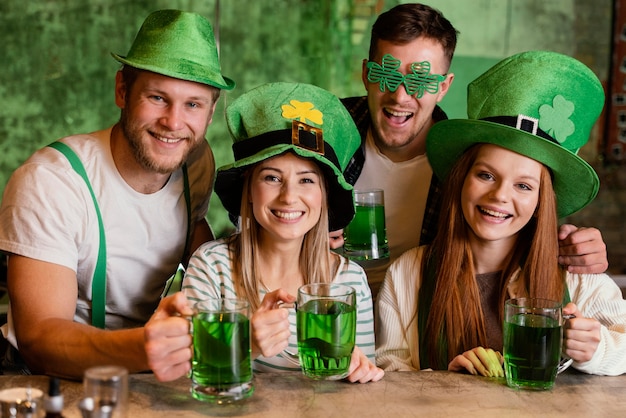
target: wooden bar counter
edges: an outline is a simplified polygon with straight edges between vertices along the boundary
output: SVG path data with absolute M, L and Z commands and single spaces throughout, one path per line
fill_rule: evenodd
M 558 377 L 554 388 L 549 391 L 522 391 L 509 388 L 503 379 L 492 379 L 442 371 L 404 372 L 388 372 L 380 382 L 364 384 L 351 384 L 344 381 L 335 382 L 310 380 L 298 373 L 278 374 L 257 374 L 254 379 L 255 391 L 251 398 L 240 404 L 218 406 L 194 400 L 189 393 L 189 380 L 184 378 L 168 383 L 160 383 L 150 374 L 136 374 L 129 377 L 129 403 L 128 418 L 159 417 L 290 417 L 360 417 L 505 417 L 626 417 L 626 375 L 616 377 L 592 376 L 569 370 Z M 82 383 L 62 380 L 61 390 L 65 398 L 64 416 L 68 418 L 81 417 L 77 402 L 83 397 Z M 45 376 L 0 376 L 0 388 L 31 386 L 46 391 L 48 380 Z

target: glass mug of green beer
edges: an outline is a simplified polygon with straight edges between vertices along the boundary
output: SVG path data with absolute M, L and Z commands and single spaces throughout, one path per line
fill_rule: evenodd
M 563 371 L 571 364 L 572 360 L 567 358 L 561 359 L 564 320 L 568 318 L 562 314 L 562 303 L 555 301 L 537 298 L 518 298 L 505 301 L 503 337 L 503 345 L 505 373 L 508 386 L 521 389 L 547 390 L 553 387 L 557 374 Z
M 253 376 L 251 359 L 250 320 L 250 307 L 248 301 L 237 299 L 210 299 L 194 304 L 194 313 L 191 319 L 193 343 L 193 355 L 191 375 L 192 396 L 197 399 L 219 404 L 229 403 L 245 399 L 252 395 L 254 388 L 252 381 Z
M 379 189 L 374 189 L 370 190 L 355 190 L 354 194 L 355 198 L 355 215 L 353 219 L 345 229 L 344 234 L 344 251 L 345 255 L 354 260 L 372 260 L 388 258 L 389 254 L 388 242 L 387 242 L 385 221 L 384 198 L 383 190 Z
M 336 380 L 345 378 L 348 374 L 352 353 L 355 345 L 356 327 L 356 294 L 354 289 L 347 285 L 328 283 L 316 283 L 301 286 L 298 291 L 296 304 L 298 355 L 301 368 L 304 375 L 317 380 Z

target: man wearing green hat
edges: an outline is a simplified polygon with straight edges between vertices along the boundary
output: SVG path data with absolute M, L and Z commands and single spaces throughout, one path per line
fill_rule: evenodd
M 412 247 L 431 242 L 435 234 L 439 210 L 440 182 L 434 177 L 426 156 L 426 137 L 429 130 L 435 123 L 448 118 L 438 105 L 450 89 L 455 75 L 449 71 L 457 41 L 458 32 L 438 10 L 420 3 L 406 3 L 394 7 L 380 15 L 372 27 L 369 56 L 362 65 L 362 77 L 367 96 L 341 99 L 350 112 L 361 134 L 362 144 L 353 157 L 344 173 L 346 179 L 358 189 L 377 188 L 384 190 L 386 227 L 391 262 Z M 576 228 L 571 225 L 562 227 L 560 232 L 561 262 L 575 272 L 601 273 L 608 267 L 606 248 L 598 230 L 594 228 Z M 382 281 L 389 262 L 366 269 L 374 297 Z M 332 247 L 336 248 L 344 244 L 341 233 L 333 232 Z
M 67 137 L 37 152 L 14 173 L 7 185 L 0 209 L 0 250 L 9 254 L 8 283 L 11 307 L 2 335 L 11 343 L 4 362 L 5 371 L 42 373 L 79 379 L 87 367 L 104 364 L 119 364 L 134 372 L 149 369 L 156 356 L 167 356 L 167 317 L 180 308 L 176 298 L 166 298 L 158 305 L 166 280 L 199 244 L 213 238 L 205 218 L 213 183 L 215 167 L 213 154 L 205 138 L 221 89 L 233 89 L 234 81 L 222 76 L 212 26 L 203 16 L 176 10 L 162 10 L 150 14 L 144 22 L 126 56 L 112 54 L 123 66 L 115 78 L 115 103 L 121 110 L 119 121 L 113 127 L 92 133 Z M 143 327 L 153 314 L 150 334 L 146 336 Z M 155 350 L 146 355 L 145 338 Z

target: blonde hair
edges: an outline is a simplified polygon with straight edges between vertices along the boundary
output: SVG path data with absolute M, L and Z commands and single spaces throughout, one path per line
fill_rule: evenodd
M 228 243 L 233 256 L 233 280 L 235 284 L 235 290 L 238 295 L 248 300 L 253 312 L 259 307 L 261 301 L 259 297 L 260 284 L 258 266 L 258 252 L 254 250 L 259 247 L 259 231 L 262 227 L 254 218 L 250 196 L 251 190 L 251 178 L 258 163 L 244 172 L 240 212 L 240 232 L 230 237 Z M 320 184 L 322 195 L 320 218 L 313 228 L 305 234 L 300 254 L 300 269 L 304 278 L 304 283 L 331 282 L 333 275 L 331 271 L 331 255 L 329 240 L 328 204 L 326 180 L 323 172 L 320 168 Z
M 445 182 L 442 192 L 442 207 L 447 209 L 442 214 L 438 227 L 437 235 L 426 253 L 421 267 L 423 280 L 435 280 L 435 289 L 425 331 L 431 368 L 443 367 L 441 360 L 447 358 L 445 366 L 457 355 L 478 346 L 487 346 L 486 328 L 469 239 L 469 228 L 463 215 L 461 204 L 461 193 L 464 182 L 478 154 L 480 143 L 465 152 L 454 166 Z M 529 296 L 559 300 L 563 299 L 564 285 L 558 261 L 558 221 L 556 209 L 556 197 L 553 190 L 550 171 L 542 165 L 537 209 L 530 222 L 519 232 L 515 247 L 509 256 L 501 275 L 499 314 L 502 321 L 504 302 L 508 297 L 507 287 L 513 276 L 521 268 L 521 278 Z M 426 277 L 426 264 L 430 258 L 434 268 L 434 277 Z M 447 338 L 447 353 L 441 342 L 441 337 Z

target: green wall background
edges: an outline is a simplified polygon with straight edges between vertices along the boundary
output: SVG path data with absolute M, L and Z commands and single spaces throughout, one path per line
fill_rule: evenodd
M 118 115 L 113 96 L 114 78 L 118 65 L 109 52 L 126 53 L 142 21 L 151 11 L 163 8 L 178 8 L 199 13 L 210 19 L 219 38 L 223 73 L 237 81 L 237 87 L 222 96 L 207 138 L 215 152 L 218 166 L 232 161 L 231 144 L 223 119 L 224 106 L 248 89 L 269 81 L 298 81 L 320 85 L 341 97 L 363 93 L 360 77 L 361 60 L 367 56 L 369 29 L 378 13 L 402 2 L 378 0 L 171 0 L 167 1 L 122 0 L 1 0 L 0 8 L 0 56 L 4 65 L 0 74 L 0 97 L 4 98 L 0 114 L 0 194 L 13 170 L 37 149 L 62 136 L 101 129 L 116 122 Z M 503 57 L 528 49 L 550 49 L 577 57 L 594 69 L 603 81 L 608 74 L 612 0 L 440 0 L 423 2 L 442 11 L 461 33 L 452 69 L 456 76 L 453 88 L 441 105 L 451 117 L 465 117 L 465 88 L 467 83 Z M 218 199 L 213 197 L 208 218 L 218 236 L 228 233 L 231 226 Z M 597 157 L 597 147 L 592 140 L 586 155 L 590 160 Z

